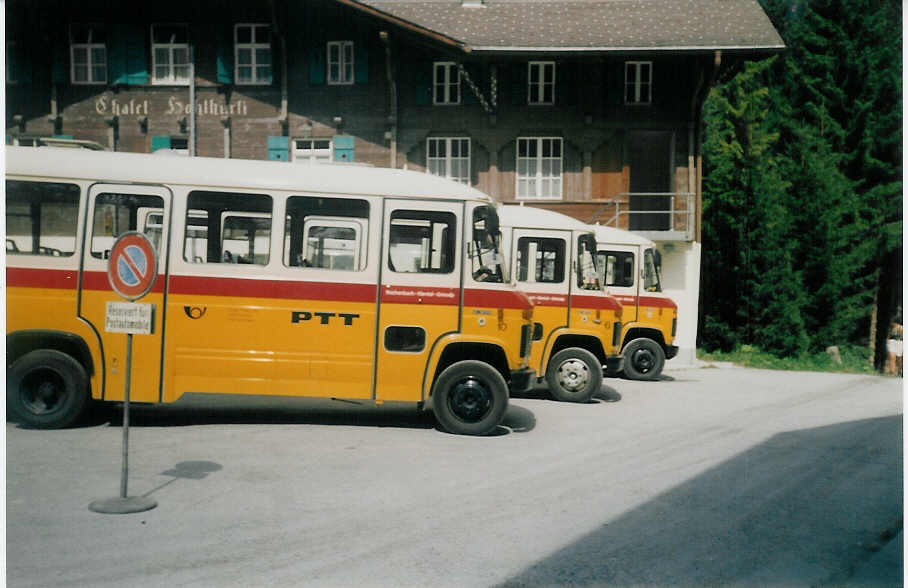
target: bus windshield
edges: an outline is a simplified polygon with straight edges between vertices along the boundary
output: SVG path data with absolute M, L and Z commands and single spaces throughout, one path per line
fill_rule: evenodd
M 501 253 L 501 236 L 497 211 L 492 206 L 480 206 L 473 211 L 472 240 L 468 246 L 468 251 L 471 262 L 471 270 L 475 280 L 483 282 L 496 282 L 501 283 L 506 281 L 506 270 Z
M 643 285 L 645 290 L 651 292 L 661 292 L 661 281 L 660 277 L 661 271 L 661 255 L 652 249 L 646 249 L 644 253 L 644 281 Z

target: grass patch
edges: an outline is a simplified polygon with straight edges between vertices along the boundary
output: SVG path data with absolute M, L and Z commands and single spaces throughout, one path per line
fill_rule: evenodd
M 800 355 L 802 356 L 781 358 L 749 345 L 743 345 L 730 352 L 707 352 L 701 349 L 696 350 L 698 359 L 705 362 L 728 362 L 752 368 L 797 371 L 834 372 L 847 373 L 876 373 L 870 361 L 870 352 L 869 348 L 851 345 L 839 346 L 842 363 L 835 362 L 831 355 L 824 352 Z

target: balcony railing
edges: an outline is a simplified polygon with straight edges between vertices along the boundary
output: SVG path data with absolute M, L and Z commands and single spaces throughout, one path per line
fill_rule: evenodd
M 695 216 L 695 194 L 685 192 L 646 193 L 621 193 L 616 199 L 604 201 L 589 222 L 593 224 L 597 223 L 631 231 L 656 241 L 690 241 L 694 239 Z

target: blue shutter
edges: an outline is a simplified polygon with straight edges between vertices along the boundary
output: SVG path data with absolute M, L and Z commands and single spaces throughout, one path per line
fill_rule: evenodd
M 171 140 L 170 136 L 152 136 L 151 148 L 151 152 L 161 149 L 169 149 L 171 146 Z
M 310 85 L 321 85 L 326 83 L 326 70 L 327 66 L 326 61 L 327 58 L 325 45 L 317 47 L 313 47 L 309 49 L 309 81 Z
M 289 161 L 289 137 L 285 136 L 267 136 L 267 142 L 268 160 L 281 161 Z
M 233 82 L 234 57 L 233 34 L 231 27 L 220 26 L 217 30 L 216 36 L 217 56 L 217 82 L 223 84 L 232 84 Z
M 140 85 L 148 83 L 148 75 L 145 50 L 146 44 L 144 28 L 138 25 L 125 25 L 119 24 L 111 27 L 108 57 L 108 69 L 109 83 L 114 84 Z
M 578 87 L 577 78 L 577 63 L 556 63 L 555 92 L 555 104 L 561 106 L 576 106 L 578 97 L 577 92 Z
M 334 137 L 334 161 L 343 162 L 354 162 L 354 137 L 349 135 L 338 135 Z
M 354 78 L 356 84 L 367 84 L 369 80 L 368 77 L 369 73 L 368 50 L 364 42 L 355 42 L 354 56 Z
M 526 105 L 528 100 L 527 87 L 528 82 L 527 71 L 528 66 L 526 62 L 518 62 L 510 66 L 511 84 L 511 101 L 513 105 Z

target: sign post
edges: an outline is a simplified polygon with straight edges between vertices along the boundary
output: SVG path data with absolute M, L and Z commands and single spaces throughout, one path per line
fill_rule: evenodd
M 128 302 L 108 302 L 105 320 L 105 331 L 127 333 L 125 384 L 122 428 L 123 433 L 120 493 L 118 497 L 96 500 L 89 505 L 89 509 L 96 512 L 110 514 L 124 514 L 146 511 L 156 507 L 158 503 L 152 498 L 141 496 L 129 497 L 127 491 L 128 469 L 129 414 L 130 400 L 132 345 L 133 334 L 152 334 L 154 324 L 154 305 L 133 302 L 145 296 L 151 289 L 157 276 L 157 257 L 153 246 L 146 236 L 139 232 L 129 232 L 120 236 L 112 247 L 108 265 L 108 278 L 113 290 Z

